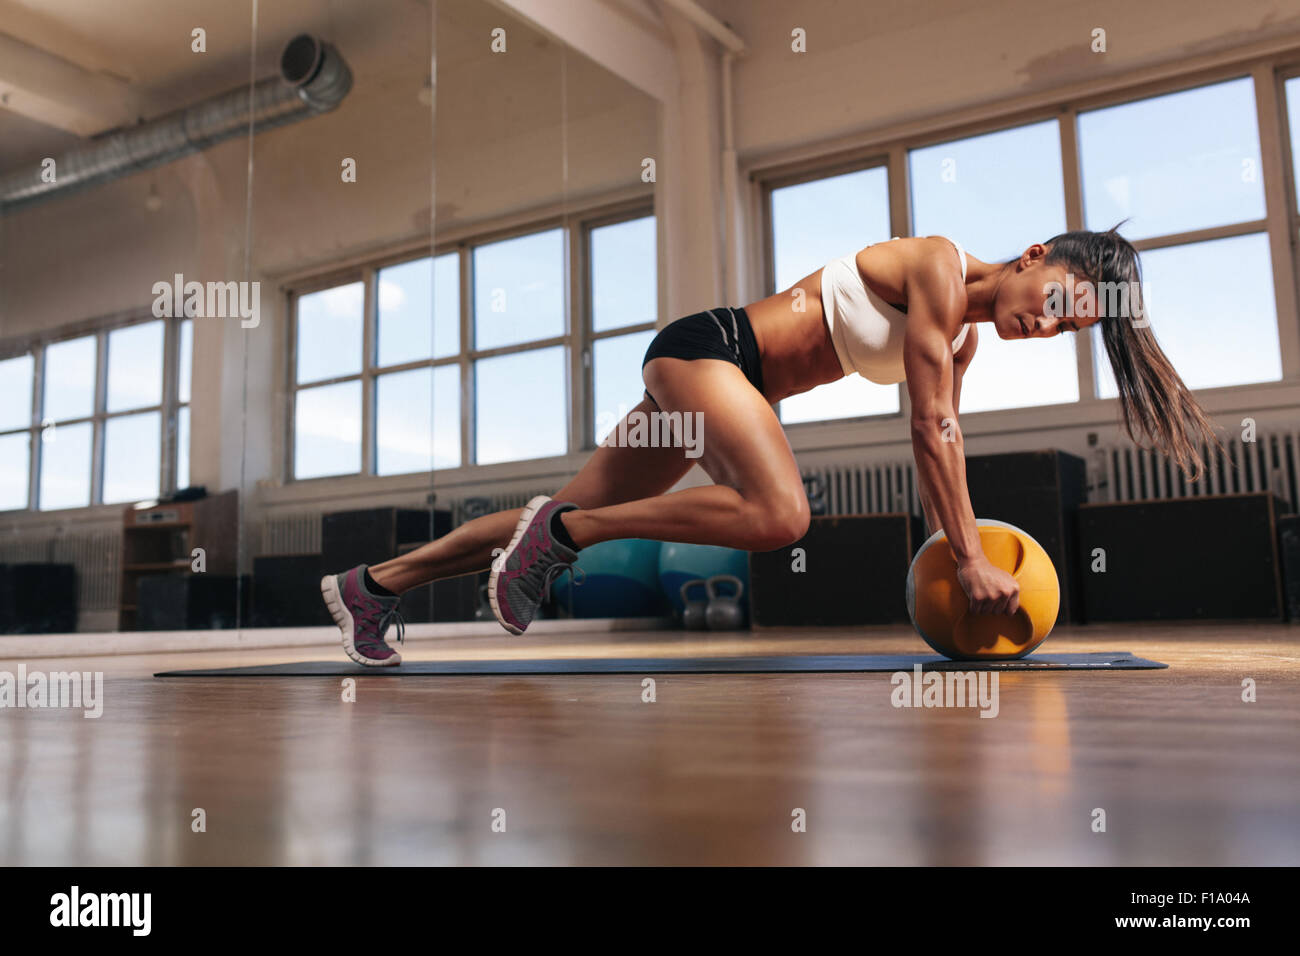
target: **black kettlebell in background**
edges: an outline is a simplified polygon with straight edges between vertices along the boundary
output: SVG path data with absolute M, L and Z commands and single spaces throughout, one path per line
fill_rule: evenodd
M 744 611 L 740 604 L 740 600 L 743 593 L 743 583 L 736 575 L 722 574 L 709 578 L 706 582 L 706 589 L 709 599 L 705 614 L 708 628 L 712 630 L 736 630 L 741 628 L 744 620 Z M 735 589 L 735 594 L 730 596 L 720 593 L 719 586 L 729 584 Z
M 691 600 L 688 594 L 688 589 L 695 587 L 704 588 L 707 596 L 707 583 L 704 578 L 689 580 L 682 584 L 680 591 L 683 602 L 683 627 L 687 630 L 703 630 L 707 628 L 706 613 L 708 603 L 706 598 Z

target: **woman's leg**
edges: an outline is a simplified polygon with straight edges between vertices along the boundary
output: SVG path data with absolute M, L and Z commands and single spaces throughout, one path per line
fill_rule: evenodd
M 574 502 L 582 508 L 594 508 L 614 503 L 659 495 L 671 488 L 696 461 L 685 457 L 683 448 L 599 446 L 578 474 L 554 496 L 557 500 Z M 420 549 L 368 568 L 376 583 L 397 594 L 435 580 L 488 569 L 495 550 L 507 547 L 523 509 L 513 509 L 473 519 Z M 651 413 L 657 409 L 653 402 L 645 398 L 628 415 Z
M 600 446 L 579 474 L 553 497 L 578 504 L 579 510 L 565 513 L 561 521 L 580 548 L 605 540 L 631 537 L 719 545 L 757 551 L 780 548 L 802 537 L 809 523 L 809 509 L 800 474 L 782 427 L 770 405 L 734 364 L 714 359 L 685 360 L 661 356 L 645 365 L 644 379 L 659 405 L 644 399 L 629 415 L 657 411 L 698 414 L 702 425 L 695 437 L 703 449 L 699 459 L 687 459 L 682 448 Z M 494 550 L 508 545 L 522 510 L 516 509 L 478 518 L 418 550 L 369 569 L 378 584 L 397 593 L 437 579 L 483 570 L 490 565 Z M 717 484 L 664 495 L 696 461 Z
M 809 507 L 799 471 L 784 432 L 771 406 L 735 365 L 721 360 L 659 357 L 646 364 L 643 372 L 647 386 L 663 411 L 699 415 L 702 425 L 695 434 L 704 452 L 697 460 L 716 484 L 616 504 L 583 508 L 563 514 L 562 522 L 579 547 L 611 539 L 635 537 L 669 541 L 720 545 L 755 551 L 772 550 L 794 542 L 808 530 Z

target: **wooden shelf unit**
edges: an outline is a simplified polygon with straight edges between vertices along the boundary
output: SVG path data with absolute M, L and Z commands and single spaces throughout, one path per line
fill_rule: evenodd
M 124 512 L 119 601 L 119 630 L 134 630 L 136 626 L 138 582 L 142 576 L 169 574 L 192 575 L 192 548 L 204 548 L 207 574 L 235 574 L 237 568 L 238 492 L 234 490 L 191 501 L 166 503 L 143 509 L 128 507 Z

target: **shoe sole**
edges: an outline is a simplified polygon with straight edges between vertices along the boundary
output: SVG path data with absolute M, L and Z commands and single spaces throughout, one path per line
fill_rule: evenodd
M 342 632 L 342 644 L 347 655 L 356 663 L 369 667 L 395 666 L 401 663 L 400 655 L 396 652 L 387 660 L 378 661 L 367 658 L 356 649 L 354 642 L 354 628 L 352 616 L 346 610 L 335 576 L 329 575 L 321 579 L 320 587 L 324 601 L 333 619 Z
M 503 616 L 497 593 L 500 571 L 504 567 L 518 545 L 524 533 L 540 509 L 552 499 L 548 496 L 536 496 L 525 506 L 516 527 L 513 537 L 504 552 L 493 561 L 488 584 L 488 595 L 491 608 L 498 623 L 510 633 L 517 636 L 523 634 L 523 630 L 508 622 Z

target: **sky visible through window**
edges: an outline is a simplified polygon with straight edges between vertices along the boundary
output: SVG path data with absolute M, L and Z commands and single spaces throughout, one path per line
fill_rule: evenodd
M 819 179 L 773 190 L 771 196 L 772 229 L 774 238 L 774 292 L 788 289 L 796 282 L 823 267 L 828 260 L 852 253 L 867 245 L 890 239 L 887 171 L 882 166 Z M 791 423 L 894 413 L 899 409 L 898 387 L 877 385 L 854 375 L 780 402 L 781 421 Z
M 518 352 L 471 359 L 475 462 L 489 464 L 566 454 L 571 387 L 567 345 L 528 348 L 531 343 L 565 335 L 565 247 L 562 230 L 552 229 L 471 248 L 472 276 L 471 323 L 476 351 L 523 346 Z M 374 384 L 374 471 L 380 475 L 406 474 L 461 466 L 461 364 L 401 368 L 461 354 L 459 253 L 450 253 L 377 269 L 376 356 L 367 381 Z M 325 385 L 317 383 L 363 375 L 361 349 L 339 349 L 339 343 L 359 343 L 364 339 L 366 283 L 357 281 L 299 297 L 294 467 L 295 478 L 325 477 L 359 472 L 362 458 L 362 378 Z M 607 333 L 655 322 L 657 314 L 656 227 L 651 215 L 590 229 L 592 330 Z M 592 344 L 594 440 L 599 440 L 617 416 L 642 400 L 641 359 L 654 331 L 640 330 L 598 338 Z
M 1285 86 L 1288 123 L 1290 138 L 1290 150 L 1292 158 L 1294 191 L 1296 195 L 1297 208 L 1300 209 L 1300 77 L 1295 77 L 1286 81 Z
M 1102 231 L 1131 216 L 1120 232 L 1134 240 L 1263 219 L 1265 211 L 1253 82 L 1243 78 L 1081 114 L 1079 135 L 1086 228 Z M 1265 233 L 1149 250 L 1140 254 L 1149 325 L 1182 378 L 1193 389 L 1278 380 L 1282 376 L 1270 251 Z M 1098 328 L 1091 330 L 1098 397 L 1113 398 L 1117 393 Z
M 1029 246 L 1065 231 L 1065 207 L 1059 129 L 1054 120 L 944 143 L 912 151 L 909 160 L 914 235 L 946 235 L 959 241 L 970 255 L 994 264 L 1017 257 Z M 976 356 L 963 378 L 959 403 L 961 413 L 1069 402 L 1078 400 L 1077 358 L 1072 334 L 1030 341 L 1002 341 L 987 323 L 980 325 Z

